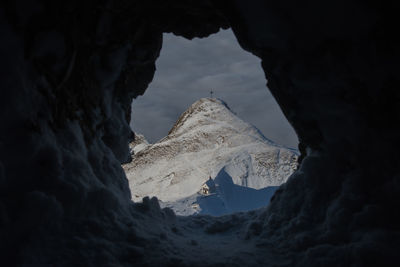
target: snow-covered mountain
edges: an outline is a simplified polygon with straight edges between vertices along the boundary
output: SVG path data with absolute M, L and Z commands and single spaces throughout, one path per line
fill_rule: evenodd
M 284 183 L 297 166 L 297 150 L 284 147 L 276 144 L 264 137 L 258 129 L 238 118 L 222 100 L 208 98 L 203 98 L 193 104 L 188 110 L 183 113 L 165 138 L 154 144 L 149 144 L 142 135 L 132 143 L 133 161 L 123 166 L 129 181 L 133 201 L 141 201 L 144 196 L 155 196 L 161 201 L 161 205 L 171 207 L 177 214 L 188 215 L 196 213 L 216 215 L 220 215 L 232 212 L 254 209 L 267 205 L 276 187 Z
M 139 134 L 135 134 L 135 140 L 130 143 L 129 146 L 130 152 L 132 156 L 136 154 L 140 151 L 144 149 L 150 145 L 143 135 Z

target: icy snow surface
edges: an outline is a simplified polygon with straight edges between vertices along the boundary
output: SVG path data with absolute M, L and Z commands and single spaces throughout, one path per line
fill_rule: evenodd
M 288 177 L 296 168 L 298 152 L 293 149 L 282 147 L 265 138 L 258 129 L 238 118 L 223 101 L 217 99 L 203 98 L 196 102 L 186 111 L 182 114 L 166 138 L 155 144 L 149 145 L 142 135 L 138 135 L 131 148 L 134 153 L 132 162 L 123 166 L 129 181 L 133 201 L 141 201 L 144 196 L 156 196 L 160 201 L 161 207 L 170 207 L 179 215 L 203 214 L 220 215 L 241 211 L 246 211 L 266 206 L 277 187 L 286 181 Z M 207 181 L 211 176 L 216 185 L 216 190 L 205 194 L 201 192 L 202 185 Z

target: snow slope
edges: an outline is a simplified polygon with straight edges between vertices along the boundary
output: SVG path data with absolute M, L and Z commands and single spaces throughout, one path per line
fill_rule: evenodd
M 177 214 L 186 215 L 197 213 L 217 215 L 258 208 L 267 204 L 276 186 L 281 185 L 296 168 L 298 152 L 293 149 L 282 147 L 265 138 L 258 129 L 238 118 L 222 100 L 203 98 L 193 104 L 188 110 L 183 113 L 166 137 L 155 144 L 149 145 L 142 136 L 130 150 L 135 152 L 132 162 L 123 166 L 129 181 L 133 201 L 141 201 L 144 196 L 155 196 L 161 201 L 161 205 L 171 207 Z M 209 195 L 203 195 L 199 193 L 202 186 L 211 176 L 218 185 L 216 192 Z
M 266 206 L 274 193 L 277 190 L 278 186 L 270 186 L 260 189 L 255 189 L 234 184 L 231 176 L 223 168 L 213 180 L 216 185 L 216 191 L 208 195 L 204 195 L 199 192 L 193 195 L 176 201 L 170 202 L 160 203 L 162 207 L 168 207 L 172 209 L 179 215 L 203 214 L 207 214 L 215 216 L 219 216 L 237 212 L 247 211 L 257 209 Z
M 135 133 L 135 140 L 130 143 L 129 146 L 130 152 L 132 155 L 136 154 L 150 145 L 143 135 Z

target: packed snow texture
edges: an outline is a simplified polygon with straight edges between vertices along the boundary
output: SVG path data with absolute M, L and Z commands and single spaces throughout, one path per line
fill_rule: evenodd
M 162 201 L 161 206 L 168 206 L 180 215 L 189 215 L 194 213 L 220 215 L 232 212 L 259 208 L 268 204 L 268 200 L 274 190 L 264 188 L 278 186 L 285 182 L 297 167 L 297 158 L 298 152 L 294 149 L 282 147 L 265 138 L 258 129 L 237 117 L 224 102 L 218 99 L 203 98 L 191 105 L 180 117 L 167 136 L 155 144 L 149 145 L 141 135 L 131 144 L 132 150 L 136 151 L 131 162 L 123 166 L 129 181 L 133 201 L 141 201 L 144 196 L 155 196 Z M 221 181 L 216 192 L 211 196 L 206 196 L 199 193 L 203 184 L 210 178 Z M 241 201 L 234 202 L 228 192 L 234 190 Z M 225 181 L 226 175 L 231 182 Z
M 258 0 L 250 1 L 152 1 L 65 1 L 21 0 L 0 2 L 0 72 L 1 82 L 0 115 L 0 259 L 2 266 L 286 266 L 308 267 L 327 266 L 400 266 L 400 183 L 398 147 L 400 143 L 399 83 L 400 45 L 396 40 L 398 9 L 390 2 L 338 0 L 332 1 L 311 0 L 306 2 Z M 241 46 L 261 58 L 269 88 L 299 137 L 301 166 L 273 195 L 267 208 L 217 217 L 204 215 L 183 217 L 176 216 L 170 208 L 160 209 L 157 199 L 145 198 L 142 203 L 132 203 L 128 182 L 120 163 L 129 161 L 130 107 L 132 98 L 142 94 L 154 75 L 156 59 L 161 48 L 163 32 L 171 32 L 189 39 L 207 36 L 230 25 Z

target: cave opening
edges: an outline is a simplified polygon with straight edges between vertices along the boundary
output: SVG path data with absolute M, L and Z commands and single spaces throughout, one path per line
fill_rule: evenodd
M 7 266 L 253 266 L 399 266 L 400 233 L 399 144 L 399 43 L 394 37 L 397 14 L 394 4 L 369 1 L 309 1 L 300 4 L 295 1 L 134 1 L 60 1 L 4 1 L 0 4 L 1 52 L 0 148 L 0 259 Z M 209 216 L 177 216 L 168 208 L 161 209 L 156 199 L 145 198 L 142 203 L 132 202 L 127 179 L 120 165 L 129 157 L 128 140 L 131 135 L 129 124 L 131 99 L 143 93 L 152 79 L 164 32 L 170 32 L 186 38 L 205 37 L 230 26 L 242 48 L 261 58 L 263 71 L 268 75 L 268 87 L 299 137 L 302 162 L 298 170 L 276 191 L 267 208 L 217 217 Z
M 296 149 L 298 141 L 295 133 L 266 86 L 266 80 L 260 64 L 260 59 L 243 50 L 239 45 L 232 31 L 228 28 L 205 38 L 189 40 L 172 34 L 164 34 L 160 56 L 157 60 L 155 76 L 144 95 L 132 100 L 131 126 L 137 138 L 129 145 L 133 161 L 123 165 L 129 182 L 133 200 L 140 203 L 145 196 L 155 197 L 159 199 L 161 207 L 170 207 L 179 215 L 205 214 L 219 216 L 236 212 L 252 210 L 267 206 L 274 192 L 296 170 L 299 153 Z

